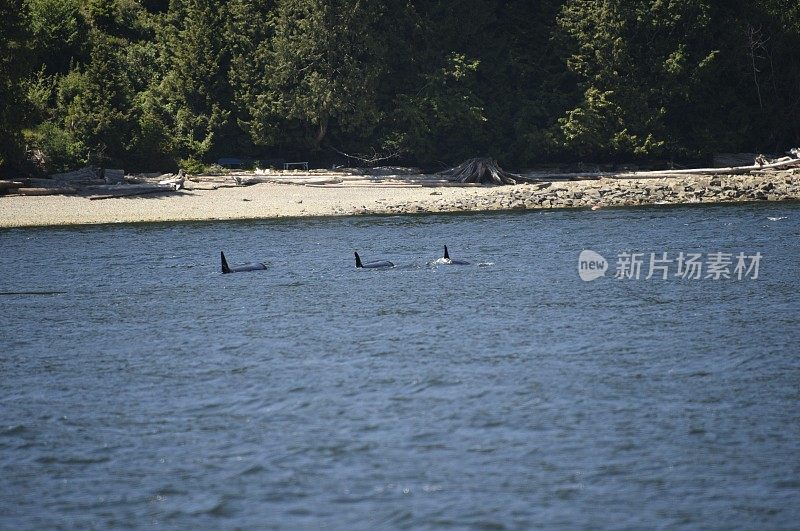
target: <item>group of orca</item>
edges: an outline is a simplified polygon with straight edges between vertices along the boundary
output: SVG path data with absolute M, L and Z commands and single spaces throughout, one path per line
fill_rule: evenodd
M 364 263 L 357 252 L 354 252 L 356 268 L 369 268 L 373 269 L 378 268 L 385 268 L 394 267 L 394 263 L 387 260 L 373 261 Z M 444 249 L 444 254 L 442 258 L 436 260 L 431 264 L 440 265 L 470 265 L 470 262 L 458 259 L 451 259 L 449 253 L 447 246 L 445 244 Z
M 267 269 L 267 265 L 261 262 L 244 264 L 232 267 L 228 265 L 224 252 L 220 251 L 221 263 L 221 270 L 222 274 L 263 270 Z M 387 260 L 382 260 L 367 262 L 362 262 L 358 252 L 354 252 L 356 268 L 372 269 L 387 268 L 394 267 L 394 263 Z M 433 262 L 435 265 L 470 265 L 470 262 L 463 260 L 450 258 L 447 246 L 445 244 L 443 257 Z

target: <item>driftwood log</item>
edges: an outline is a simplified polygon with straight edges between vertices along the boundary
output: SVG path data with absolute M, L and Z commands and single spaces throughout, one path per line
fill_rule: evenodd
M 9 191 L 14 191 L 18 189 L 26 186 L 26 183 L 22 181 L 0 180 L 0 194 Z
M 67 182 L 82 181 L 94 181 L 103 180 L 100 174 L 101 170 L 98 168 L 88 166 L 77 170 L 64 173 L 59 173 L 50 175 L 49 178 L 55 181 L 63 181 Z
M 505 185 L 513 185 L 522 182 L 538 182 L 538 180 L 529 178 L 503 170 L 494 159 L 488 158 L 472 158 L 453 168 L 441 173 L 441 175 L 450 177 L 454 181 L 462 183 L 471 183 Z
M 57 195 L 67 195 L 76 193 L 77 189 L 73 187 L 51 187 L 47 188 L 37 187 L 21 187 L 16 189 L 15 193 L 19 195 L 34 196 Z
M 701 168 L 677 170 L 667 170 L 625 173 L 614 175 L 613 178 L 657 178 L 687 176 L 741 175 L 750 174 L 759 171 L 771 170 L 776 171 L 800 167 L 800 159 L 793 157 L 785 157 L 771 161 L 761 158 L 756 159 L 755 164 L 747 166 L 742 166 L 718 168 Z
M 557 172 L 537 172 L 528 175 L 527 179 L 536 182 L 548 180 L 567 181 L 590 180 L 598 180 L 603 178 L 618 179 L 646 179 L 669 178 L 689 176 L 713 176 L 773 173 L 779 171 L 790 171 L 800 167 L 800 147 L 789 151 L 791 155 L 773 160 L 768 160 L 761 156 L 756 157 L 754 164 L 742 166 L 705 168 L 696 168 L 676 170 L 632 171 L 596 171 L 561 173 Z
M 100 200 L 155 194 L 171 193 L 176 191 L 176 187 L 169 185 L 155 185 L 141 184 L 137 185 L 113 185 L 95 186 L 83 189 L 83 191 L 93 194 L 88 197 L 89 200 Z

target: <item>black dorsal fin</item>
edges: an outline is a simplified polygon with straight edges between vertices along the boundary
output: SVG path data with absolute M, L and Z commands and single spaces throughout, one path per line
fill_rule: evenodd
M 445 244 L 444 249 L 444 259 L 448 259 L 449 260 L 450 258 L 447 246 Z
M 230 273 L 231 271 L 229 267 L 225 257 L 224 252 L 220 251 L 221 261 L 221 270 L 223 274 Z
M 354 252 L 356 264 L 357 269 L 358 268 L 362 268 L 363 266 L 359 254 L 356 252 Z

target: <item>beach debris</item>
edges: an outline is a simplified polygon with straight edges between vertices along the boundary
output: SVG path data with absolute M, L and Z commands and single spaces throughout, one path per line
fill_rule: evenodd
M 745 166 L 751 164 L 760 155 L 757 153 L 719 153 L 712 156 L 712 164 L 714 168 L 725 167 L 730 167 Z
M 54 181 L 50 179 L 26 178 L 17 181 L 5 180 L 0 181 L 0 194 L 12 194 L 33 196 L 36 195 L 59 195 L 76 193 L 77 189 L 74 185 L 69 184 L 62 181 Z
M 424 196 L 430 196 L 429 205 L 382 206 L 383 211 L 420 211 L 530 209 L 567 207 L 584 208 L 650 204 L 712 203 L 734 201 L 776 201 L 797 199 L 800 195 L 797 188 L 800 177 L 800 147 L 788 151 L 789 155 L 772 160 L 754 155 L 745 166 L 647 171 L 614 171 L 602 174 L 599 166 L 592 166 L 589 173 L 580 173 L 582 165 L 568 169 L 573 173 L 550 173 L 557 168 L 547 168 L 520 176 L 502 170 L 493 158 L 471 159 L 442 174 L 422 174 L 416 169 L 405 170 L 391 166 L 362 172 L 346 169 L 334 173 L 328 170 L 313 170 L 306 174 L 273 170 L 268 173 L 234 172 L 188 175 L 182 170 L 177 173 L 157 173 L 125 175 L 123 170 L 87 168 L 43 178 L 24 178 L 0 180 L 0 195 L 50 195 L 77 194 L 93 200 L 163 194 L 184 190 L 207 190 L 263 183 L 302 185 L 312 188 L 383 189 L 428 188 Z M 440 187 L 481 187 L 487 184 L 509 184 L 513 182 L 526 185 L 508 188 L 500 187 L 483 193 L 441 198 L 441 193 L 429 189 Z
M 306 183 L 304 186 L 314 188 L 327 188 L 331 189 L 336 188 L 356 188 L 369 189 L 384 188 L 388 189 L 407 188 L 422 188 L 423 184 L 397 182 L 393 183 L 389 182 L 364 182 L 347 182 L 343 183 L 339 182 L 321 183 Z
M 99 194 L 89 196 L 89 200 L 98 200 L 136 196 L 163 193 L 171 193 L 177 190 L 171 185 L 149 184 L 131 184 L 127 185 L 116 185 L 96 186 L 86 190 L 94 192 L 103 191 L 111 191 L 111 193 Z
M 252 177 L 233 175 L 232 177 L 238 186 L 248 186 L 256 184 L 262 181 L 257 177 Z
M 25 183 L 21 181 L 4 180 L 0 180 L 0 194 L 4 193 L 8 193 L 10 191 L 15 192 L 16 190 L 25 186 Z
M 161 180 L 157 183 L 160 185 L 166 185 L 172 187 L 173 190 L 177 191 L 183 188 L 186 180 L 186 172 L 181 168 L 176 176 Z
M 265 183 L 294 184 L 299 185 L 318 184 L 316 185 L 331 184 L 337 184 L 343 182 L 343 179 L 337 176 L 312 175 L 304 176 L 288 176 L 276 175 L 272 176 L 262 175 L 232 175 L 233 178 L 238 186 L 248 186 L 256 184 Z
M 125 182 L 124 179 L 125 172 L 121 169 L 104 169 L 102 173 L 104 179 L 107 184 L 121 184 Z
M 60 186 L 58 187 L 21 187 L 16 189 L 15 193 L 20 195 L 31 196 L 60 195 L 73 194 L 77 192 L 77 189 L 73 187 Z
M 714 168 L 701 168 L 674 170 L 662 170 L 624 173 L 608 176 L 614 178 L 623 179 L 660 178 L 664 177 L 697 176 L 740 175 L 755 173 L 766 170 L 777 171 L 800 167 L 800 159 L 797 155 L 800 149 L 790 150 L 791 155 L 772 160 L 768 160 L 762 155 L 758 155 L 755 159 L 753 165 Z
M 505 185 L 513 185 L 523 182 L 537 182 L 539 179 L 533 179 L 508 172 L 502 169 L 494 159 L 485 157 L 478 157 L 469 159 L 459 165 L 441 173 L 440 175 L 448 176 L 453 180 L 460 183 L 471 183 Z
M 54 181 L 71 182 L 94 181 L 103 180 L 100 169 L 94 167 L 88 166 L 78 170 L 62 173 L 52 174 L 48 177 Z

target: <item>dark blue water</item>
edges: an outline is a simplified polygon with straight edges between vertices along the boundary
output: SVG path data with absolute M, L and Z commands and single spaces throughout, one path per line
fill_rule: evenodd
M 796 526 L 800 519 L 800 204 L 529 213 L 0 230 L 0 528 L 161 526 L 186 527 L 632 527 L 775 528 Z M 762 253 L 758 280 L 579 280 L 576 259 L 583 248 L 597 250 L 613 263 L 619 251 Z M 269 271 L 219 275 L 218 251 L 223 249 L 231 262 L 268 260 Z M 399 266 L 387 271 L 354 270 L 352 250 L 369 259 L 387 258 Z M 477 265 L 427 267 L 447 242 L 452 255 Z

